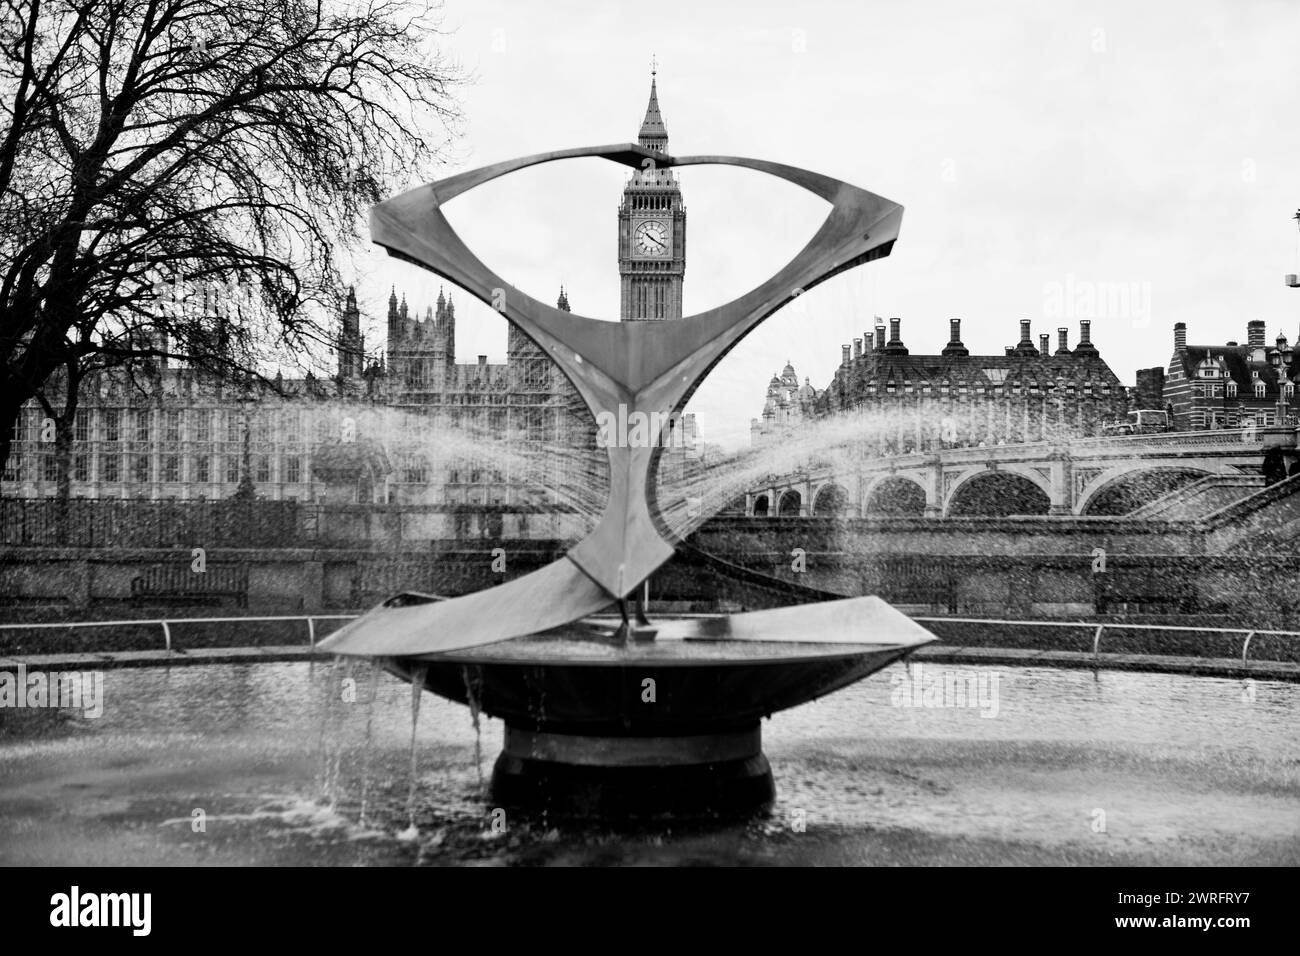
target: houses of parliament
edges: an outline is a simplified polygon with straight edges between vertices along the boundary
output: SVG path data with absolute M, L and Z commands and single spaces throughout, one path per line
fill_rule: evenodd
M 336 343 L 337 367 L 334 377 L 277 379 L 277 388 L 249 388 L 190 363 L 149 363 L 87 381 L 79 397 L 69 471 L 74 498 L 227 499 L 250 484 L 255 497 L 280 500 L 448 505 L 551 506 L 606 480 L 604 455 L 596 449 L 594 420 L 570 382 L 528 337 L 509 325 L 505 363 L 457 361 L 455 302 L 443 290 L 422 315 L 393 289 L 389 299 L 384 354 L 367 358 L 355 293 L 349 289 Z M 673 320 L 681 318 L 686 218 L 679 183 L 670 169 L 635 171 L 624 190 L 616 219 L 623 321 Z M 33 401 L 21 414 L 10 456 L 0 480 L 6 497 L 42 498 L 55 495 L 59 467 L 42 409 Z M 640 144 L 666 152 L 668 141 L 653 75 L 649 100 L 639 134 Z M 665 454 L 668 468 L 697 456 L 693 418 L 681 422 L 684 433 Z M 568 293 L 561 287 L 556 307 L 569 311 Z M 525 454 L 505 453 L 503 443 Z

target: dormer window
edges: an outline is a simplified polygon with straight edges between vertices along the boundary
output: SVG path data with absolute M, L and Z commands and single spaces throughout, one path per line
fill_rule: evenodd
M 1265 383 L 1257 378 L 1254 384 L 1254 392 L 1256 398 L 1265 398 Z
M 1232 398 L 1237 397 L 1238 387 L 1236 381 L 1229 380 L 1226 386 L 1227 397 Z

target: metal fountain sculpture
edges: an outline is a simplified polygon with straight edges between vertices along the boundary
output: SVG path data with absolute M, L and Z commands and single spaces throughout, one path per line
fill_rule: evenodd
M 331 635 L 319 648 L 334 654 L 367 656 L 407 680 L 505 720 L 505 744 L 493 776 L 494 800 L 575 813 L 724 812 L 763 806 L 775 793 L 770 768 L 761 750 L 759 719 L 859 680 L 934 639 L 927 631 L 874 596 L 736 614 L 655 621 L 655 628 L 629 626 L 626 601 L 677 547 L 653 493 L 660 441 L 639 446 L 609 443 L 609 498 L 595 528 L 560 560 L 517 579 L 453 599 L 400 594 Z M 744 335 L 799 294 L 842 271 L 889 254 L 899 232 L 903 207 L 872 193 L 815 172 L 764 161 L 726 156 L 676 157 L 633 144 L 563 150 L 506 161 L 418 187 L 371 208 L 371 238 L 392 255 L 433 271 L 495 308 L 543 349 L 571 381 L 593 414 L 624 408 L 667 423 L 709 371 Z M 477 186 L 532 165 L 593 156 L 638 169 L 727 164 L 763 172 L 805 188 L 832 205 L 824 223 L 794 259 L 764 283 L 726 305 L 677 321 L 609 322 L 554 309 L 510 287 L 467 248 L 443 214 L 443 205 Z M 616 604 L 624 614 L 617 631 L 590 617 Z

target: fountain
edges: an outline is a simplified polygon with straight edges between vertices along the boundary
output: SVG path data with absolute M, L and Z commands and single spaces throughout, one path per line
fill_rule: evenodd
M 492 774 L 493 799 L 503 805 L 545 808 L 555 815 L 740 813 L 772 802 L 775 782 L 761 747 L 760 719 L 837 690 L 888 665 L 935 638 L 877 597 L 847 598 L 738 614 L 648 620 L 631 598 L 680 543 L 656 501 L 654 475 L 662 445 L 657 434 L 645 442 L 606 442 L 610 480 L 609 498 L 594 529 L 560 560 L 515 580 L 454 599 L 401 593 L 330 636 L 319 648 L 332 654 L 370 657 L 405 680 L 504 721 L 506 742 Z M 898 235 L 903 207 L 869 192 L 814 172 L 764 161 L 725 156 L 677 157 L 628 143 L 538 154 L 459 174 L 379 203 L 371 212 L 372 239 L 392 255 L 429 269 L 491 305 L 542 348 L 568 377 L 594 415 L 668 423 L 704 376 L 745 334 L 796 296 L 844 270 L 889 254 Z M 466 247 L 442 213 L 443 204 L 477 186 L 531 165 L 593 156 L 638 169 L 727 164 L 763 172 L 808 189 L 833 207 L 815 235 L 790 263 L 758 287 L 725 305 L 678 321 L 606 322 L 550 307 L 508 286 Z M 620 619 L 598 616 L 616 605 Z

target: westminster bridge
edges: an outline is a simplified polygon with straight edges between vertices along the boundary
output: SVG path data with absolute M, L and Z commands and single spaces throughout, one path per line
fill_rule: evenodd
M 1194 482 L 1258 485 L 1265 450 L 1278 445 L 1290 465 L 1296 450 L 1295 428 L 1249 428 L 1090 438 L 977 447 L 953 447 L 878 457 L 860 456 L 850 469 L 827 462 L 760 482 L 745 494 L 745 513 L 752 517 L 874 516 L 965 517 L 1012 515 L 1091 516 L 1128 514 Z

